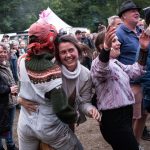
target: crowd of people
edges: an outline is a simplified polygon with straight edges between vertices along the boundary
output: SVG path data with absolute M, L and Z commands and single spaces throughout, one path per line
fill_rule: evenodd
M 7 150 L 39 150 L 42 144 L 46 146 L 50 150 L 83 150 L 84 148 L 75 133 L 75 128 L 86 121 L 86 117 L 92 118 L 98 121 L 101 134 L 106 141 L 111 146 L 113 150 L 145 150 L 140 144 L 141 138 L 145 140 L 150 140 L 150 132 L 146 124 L 146 119 L 150 112 L 150 15 L 150 7 L 143 9 L 144 13 L 144 18 L 140 18 L 140 14 L 141 8 L 136 5 L 133 1 L 127 0 L 121 4 L 118 14 L 108 18 L 108 26 L 99 24 L 97 33 L 88 34 L 84 31 L 77 30 L 74 35 L 66 34 L 59 34 L 53 25 L 41 20 L 32 24 L 29 29 L 28 34 L 28 43 L 22 37 L 18 40 L 9 41 L 9 35 L 4 35 L 0 45 L 0 137 L 0 150 L 4 150 L 2 139 L 5 139 Z M 17 105 L 20 110 L 17 129 L 19 148 L 16 147 L 13 138 L 13 124 Z M 46 149 L 43 146 L 42 150 Z

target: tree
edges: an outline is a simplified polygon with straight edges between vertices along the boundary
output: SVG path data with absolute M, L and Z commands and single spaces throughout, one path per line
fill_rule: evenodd
M 33 22 L 37 21 L 39 16 L 38 16 L 41 11 L 45 9 L 49 6 L 59 17 L 70 25 L 74 27 L 87 27 L 93 31 L 96 30 L 97 25 L 101 22 L 102 23 L 106 25 L 107 25 L 107 18 L 118 13 L 118 11 L 120 4 L 125 0 L 29 0 L 31 1 L 25 0 L 4 0 L 6 1 L 1 0 L 0 3 L 0 19 L 1 17 L 0 26 L 0 32 L 3 33 L 22 31 L 28 28 Z M 149 6 L 150 6 L 150 1 L 148 0 L 135 0 L 133 1 L 139 5 L 139 6 L 143 8 Z

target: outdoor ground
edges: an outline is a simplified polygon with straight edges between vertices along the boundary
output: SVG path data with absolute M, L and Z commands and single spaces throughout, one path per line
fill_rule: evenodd
M 97 121 L 96 121 L 92 119 L 88 119 L 87 121 L 76 128 L 76 133 L 78 137 L 83 145 L 85 150 L 112 150 L 112 149 L 104 140 L 101 134 L 100 135 L 99 127 Z M 19 113 L 18 109 L 17 112 L 15 120 L 14 129 L 14 133 L 16 145 L 18 145 L 17 138 L 16 130 L 17 126 L 17 121 Z M 144 150 L 150 150 L 150 141 L 147 141 L 141 140 L 141 144 L 144 148 Z M 150 129 L 150 117 L 149 116 L 147 123 L 147 125 Z

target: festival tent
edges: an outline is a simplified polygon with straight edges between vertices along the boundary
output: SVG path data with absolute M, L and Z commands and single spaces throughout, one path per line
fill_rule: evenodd
M 53 24 L 56 28 L 58 32 L 63 29 L 63 30 L 67 31 L 72 28 L 71 26 L 66 23 L 61 19 L 48 7 L 46 10 L 42 11 L 39 15 L 39 20 L 37 22 L 45 21 L 46 22 L 50 24 Z M 25 30 L 25 31 L 29 31 L 27 30 L 29 29 Z
M 72 27 L 66 23 L 61 19 L 48 7 L 47 9 L 42 11 L 39 15 L 39 18 L 37 22 L 44 21 L 50 24 L 53 24 L 56 28 L 59 33 L 63 33 L 64 31 L 71 34 L 75 34 L 76 29 L 77 30 L 86 31 L 87 33 L 91 33 L 89 32 L 91 31 L 86 28 L 82 27 Z M 25 30 L 25 32 L 29 31 L 27 30 L 29 29 Z

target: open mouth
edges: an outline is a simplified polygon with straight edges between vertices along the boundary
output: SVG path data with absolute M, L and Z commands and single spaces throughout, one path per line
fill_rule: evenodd
M 70 59 L 66 59 L 66 62 L 71 63 L 75 60 L 71 58 Z

